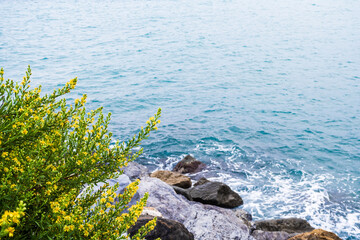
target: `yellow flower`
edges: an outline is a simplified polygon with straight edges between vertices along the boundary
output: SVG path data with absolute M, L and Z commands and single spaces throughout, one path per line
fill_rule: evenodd
M 105 198 L 101 198 L 100 202 L 103 203 L 107 202 L 106 201 L 106 199 Z
M 70 216 L 66 216 L 65 215 L 64 220 L 70 221 L 71 219 L 71 217 Z
M 79 159 L 76 163 L 77 165 L 81 165 L 82 163 L 81 159 L 80 161 Z
M 4 172 L 8 172 L 9 170 L 6 166 L 4 169 Z
M 80 225 L 79 228 L 81 230 L 85 229 L 84 228 L 84 225 Z
M 64 230 L 65 232 L 69 232 L 70 230 L 70 226 L 66 226 L 68 225 L 64 226 Z
M 112 205 L 108 202 L 106 205 L 107 208 L 110 208 Z
M 86 237 L 89 236 L 89 232 L 85 230 L 84 233 L 85 238 Z
M 53 212 L 56 213 L 60 211 L 60 208 L 58 206 L 53 208 Z
M 2 156 L 4 159 L 7 155 L 8 157 L 8 152 L 4 152 L 3 151 Z
M 24 135 L 25 135 L 29 132 L 25 129 L 24 129 L 20 132 Z
M 15 230 L 13 227 L 9 227 L 5 230 L 8 232 L 9 236 L 9 237 L 13 237 L 15 235 L 13 234 Z

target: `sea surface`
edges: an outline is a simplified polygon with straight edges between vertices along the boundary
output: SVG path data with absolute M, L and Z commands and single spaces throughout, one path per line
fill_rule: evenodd
M 209 165 L 207 174 L 214 180 L 225 181 L 244 198 L 243 208 L 253 214 L 254 220 L 285 217 L 301 217 L 307 219 L 313 226 L 336 232 L 342 239 L 360 239 L 360 4 L 359 0 L 136 0 L 72 0 L 50 1 L 0 0 L 0 67 L 4 67 L 6 78 L 21 80 L 28 65 L 32 67 L 33 86 L 41 84 L 45 93 L 62 86 L 76 75 L 79 80 L 77 88 L 68 96 L 69 102 L 87 92 L 89 109 L 104 106 L 104 111 L 112 113 L 111 130 L 116 138 L 124 141 L 133 135 L 158 108 L 162 108 L 162 122 L 157 132 L 144 142 L 144 156 L 138 160 L 152 168 L 172 169 L 175 163 L 188 153 Z

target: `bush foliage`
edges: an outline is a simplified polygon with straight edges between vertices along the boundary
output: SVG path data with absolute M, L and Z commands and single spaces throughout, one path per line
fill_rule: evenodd
M 76 99 L 74 105 L 68 105 L 63 96 L 76 86 L 77 78 L 70 80 L 62 89 L 54 90 L 52 94 L 41 95 L 41 86 L 31 89 L 29 84 L 31 72 L 29 67 L 22 82 L 18 83 L 9 79 L 4 81 L 4 70 L 0 70 L 0 238 L 23 239 L 128 239 L 127 231 L 136 221 L 146 203 L 147 195 L 126 211 L 129 202 L 136 191 L 139 181 L 132 182 L 121 195 L 115 193 L 117 185 L 111 187 L 104 185 L 100 190 L 93 192 L 93 186 L 108 179 L 116 177 L 122 173 L 121 168 L 138 157 L 143 151 L 132 152 L 133 148 L 139 146 L 141 141 L 149 136 L 150 132 L 157 129 L 161 110 L 148 120 L 145 126 L 127 142 L 111 144 L 112 135 L 107 129 L 110 119 L 110 114 L 105 117 L 101 108 L 87 112 L 84 106 L 86 101 L 86 94 L 80 99 Z M 143 239 L 144 235 L 155 227 L 156 218 L 141 229 L 134 239 Z

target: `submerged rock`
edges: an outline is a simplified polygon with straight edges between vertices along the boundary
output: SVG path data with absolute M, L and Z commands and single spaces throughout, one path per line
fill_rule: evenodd
M 147 202 L 147 206 L 156 208 L 163 216 L 165 218 L 177 221 L 183 224 L 190 232 L 194 234 L 195 239 L 228 240 L 241 240 L 250 240 L 254 239 L 250 236 L 249 229 L 236 215 L 232 210 L 209 205 L 204 205 L 193 201 L 189 201 L 183 196 L 176 193 L 171 186 L 156 178 L 144 177 L 139 185 L 138 193 L 142 196 L 147 192 L 149 192 L 149 197 Z
M 179 162 L 177 164 L 174 168 L 173 170 L 174 172 L 185 173 L 195 173 L 199 172 L 205 168 L 206 166 L 206 164 L 202 163 L 203 162 L 197 160 L 193 157 L 189 155 L 188 155 L 185 157 Z
M 170 185 L 179 187 L 183 188 L 187 188 L 191 187 L 192 183 L 190 178 L 179 173 L 169 171 L 165 170 L 159 170 L 154 172 L 149 176 L 158 178 L 163 181 Z
M 226 184 L 219 182 L 213 182 L 205 180 L 202 180 L 202 184 L 198 184 L 189 190 L 189 194 L 192 200 L 195 201 L 201 202 L 201 203 L 214 205 L 227 208 L 234 208 L 239 206 L 243 204 L 242 198 L 228 186 Z
M 308 232 L 314 230 L 314 229 L 306 220 L 298 218 L 287 218 L 285 219 L 281 219 L 267 220 L 257 221 L 255 222 L 256 230 L 268 231 L 272 232 L 277 231 L 281 231 L 289 233 L 301 233 Z
M 176 221 L 159 217 L 157 218 L 156 227 L 144 237 L 148 240 L 153 240 L 159 238 L 162 240 L 194 240 L 194 235 L 187 230 L 184 225 Z M 134 226 L 130 228 L 128 232 L 131 237 L 136 234 L 139 229 L 148 222 L 154 218 L 151 216 L 140 216 L 138 220 Z
M 331 232 L 326 231 L 321 229 L 315 229 L 315 230 L 292 237 L 288 240 L 342 240 L 337 235 Z

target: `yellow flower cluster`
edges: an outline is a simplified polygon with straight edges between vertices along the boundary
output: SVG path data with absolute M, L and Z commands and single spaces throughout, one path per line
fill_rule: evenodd
M 138 188 L 138 181 L 131 184 L 126 188 L 123 194 L 116 194 L 116 186 L 111 187 L 107 186 L 95 193 L 88 191 L 83 196 L 79 193 L 85 188 L 119 175 L 121 168 L 138 157 L 142 153 L 142 149 L 133 153 L 132 149 L 139 146 L 142 140 L 147 138 L 152 130 L 157 130 L 161 110 L 147 121 L 147 126 L 125 143 L 116 142 L 114 146 L 110 148 L 112 134 L 108 130 L 110 115 L 104 116 L 101 108 L 89 112 L 85 111 L 86 95 L 79 99 L 72 105 L 67 104 L 64 95 L 74 88 L 77 82 L 76 78 L 71 80 L 62 88 L 55 90 L 51 94 L 41 95 L 41 86 L 31 89 L 29 84 L 31 72 L 29 68 L 20 84 L 10 80 L 4 80 L 2 68 L 0 72 L 0 96 L 4 96 L 4 101 L 0 110 L 0 183 L 0 209 L 18 209 L 14 211 L 0 211 L 0 237 L 13 237 L 16 233 L 20 234 L 17 238 L 21 239 L 27 237 L 20 235 L 24 232 L 36 238 L 42 236 L 50 236 L 61 239 L 77 238 L 106 239 L 118 239 L 126 236 L 126 230 L 134 224 L 146 203 L 146 197 L 130 208 L 128 214 L 122 214 Z M 30 205 L 27 210 L 23 204 L 21 209 L 13 199 L 22 199 Z M 33 228 L 35 220 L 40 227 Z M 25 211 L 28 217 L 23 218 Z
M 24 201 L 20 201 L 16 211 L 5 211 L 3 215 L 1 216 L 0 221 L 0 237 L 8 235 L 9 237 L 13 237 L 14 235 L 15 228 L 11 226 L 13 226 L 15 224 L 19 224 L 20 222 L 20 218 L 24 216 L 26 208 L 24 203 L 22 202 Z

